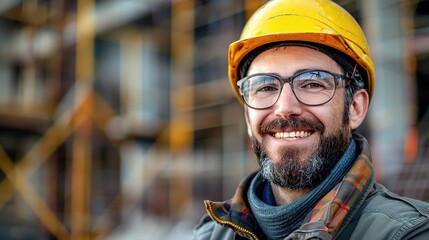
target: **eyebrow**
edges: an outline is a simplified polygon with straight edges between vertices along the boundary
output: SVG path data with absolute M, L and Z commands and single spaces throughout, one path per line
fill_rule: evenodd
M 320 70 L 327 71 L 323 69 L 309 68 L 305 68 L 303 69 L 299 69 L 292 74 L 292 76 L 293 76 L 306 71 L 316 70 Z
M 299 69 L 292 73 L 292 75 L 288 76 L 281 76 L 280 74 L 274 73 L 270 73 L 273 74 L 278 75 L 280 77 L 284 78 L 288 78 L 293 76 L 297 76 L 296 75 L 306 71 L 312 71 L 312 70 L 316 71 L 320 70 L 322 71 L 326 71 L 331 72 L 328 70 L 317 68 L 301 68 L 303 69 Z

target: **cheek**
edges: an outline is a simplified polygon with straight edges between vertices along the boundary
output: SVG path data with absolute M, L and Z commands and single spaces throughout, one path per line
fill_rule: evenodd
M 316 113 L 315 112 L 316 117 L 324 124 L 327 131 L 331 131 L 338 128 L 343 126 L 344 104 L 344 102 L 340 101 L 334 101 L 336 102 L 332 102 L 332 104 L 326 105 L 327 106 Z
M 249 109 L 246 107 L 244 112 L 246 125 L 247 125 L 247 131 L 250 138 L 253 136 L 253 132 L 252 127 L 253 120 L 251 115 L 253 114 L 249 113 Z
M 249 136 L 251 137 L 257 135 L 259 131 L 258 130 L 260 125 L 267 115 L 264 111 L 260 110 L 247 110 L 246 113 L 246 120 L 248 131 Z

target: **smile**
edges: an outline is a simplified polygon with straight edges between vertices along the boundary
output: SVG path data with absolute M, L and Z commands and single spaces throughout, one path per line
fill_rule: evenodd
M 277 132 L 273 134 L 274 137 L 279 139 L 294 140 L 300 138 L 305 138 L 311 135 L 312 134 L 311 132 L 303 131 L 296 131 L 292 132 Z

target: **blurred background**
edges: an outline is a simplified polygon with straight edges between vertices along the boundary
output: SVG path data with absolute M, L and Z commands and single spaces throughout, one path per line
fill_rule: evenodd
M 265 0 L 1 0 L 0 8 L 0 239 L 191 239 L 192 230 L 204 212 L 203 199 L 219 200 L 231 198 L 240 179 L 258 167 L 248 144 L 242 108 L 236 100 L 227 80 L 227 46 L 237 39 L 247 18 Z M 377 84 L 369 115 L 359 131 L 367 137 L 371 146 L 379 181 L 397 193 L 429 202 L 429 0 L 338 0 L 361 24 L 368 38 L 376 68 Z

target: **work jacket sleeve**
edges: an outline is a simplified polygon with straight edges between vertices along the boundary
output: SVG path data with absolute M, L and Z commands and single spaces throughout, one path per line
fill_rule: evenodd
M 363 210 L 362 214 L 359 217 L 358 222 L 351 235 L 350 239 L 429 239 L 429 203 L 424 202 L 397 195 L 387 190 L 384 186 L 377 184 L 377 189 L 378 193 Z
M 200 223 L 194 228 L 193 233 L 193 240 L 233 240 L 235 235 L 232 229 L 227 228 L 220 225 L 214 222 L 208 215 L 204 215 L 200 221 Z

